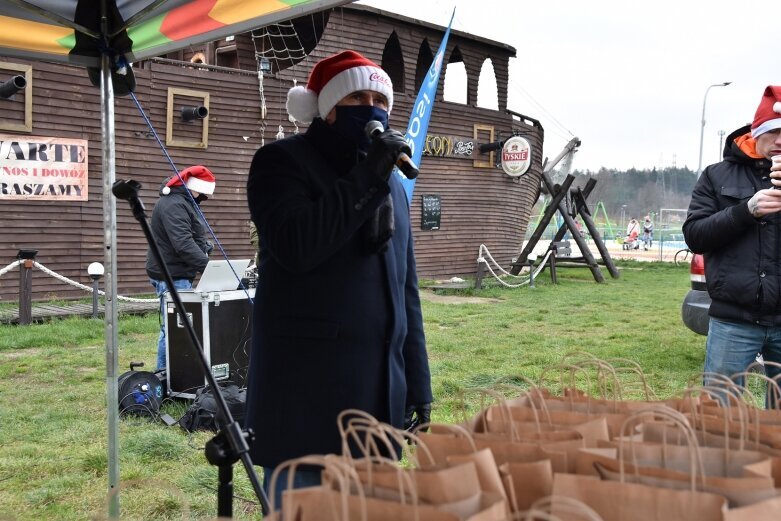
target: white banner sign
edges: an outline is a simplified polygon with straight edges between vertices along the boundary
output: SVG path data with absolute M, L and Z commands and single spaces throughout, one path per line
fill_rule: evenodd
M 55 137 L 42 137 L 11 135 L 0 135 L 0 201 L 14 200 L 69 201 L 88 201 L 88 141 Z

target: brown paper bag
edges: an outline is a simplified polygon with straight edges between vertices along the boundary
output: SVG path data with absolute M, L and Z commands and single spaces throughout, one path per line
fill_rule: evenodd
M 591 477 L 568 474 L 555 474 L 553 481 L 553 496 L 565 496 L 580 500 L 592 508 L 606 521 L 722 521 L 726 512 L 726 499 L 716 494 L 659 488 L 639 484 L 604 481 Z
M 512 512 L 516 513 L 529 509 L 538 499 L 551 495 L 553 486 L 553 472 L 550 460 L 543 460 L 538 462 L 526 463 L 504 463 L 499 469 L 503 478 Z
M 550 459 L 555 472 L 563 472 L 567 470 L 567 459 L 564 447 L 560 447 L 555 444 L 548 444 L 544 447 L 537 443 L 514 443 L 501 438 L 491 437 L 480 437 L 474 440 L 471 434 L 462 427 L 455 425 L 448 425 L 432 424 L 430 432 L 424 433 L 419 431 L 418 435 L 433 456 L 434 466 L 446 465 L 448 456 L 452 455 L 469 454 L 487 448 L 491 450 L 497 465 L 509 462 L 532 462 Z M 423 469 L 428 466 L 425 458 L 421 458 L 420 464 Z
M 778 521 L 781 517 L 781 497 L 767 500 L 748 506 L 728 510 L 725 517 L 725 521 Z
M 283 492 L 283 505 L 281 513 L 276 512 L 268 516 L 264 516 L 264 520 L 275 521 L 397 521 L 401 519 L 417 519 L 435 521 L 463 521 L 458 515 L 425 505 L 406 504 L 355 495 L 347 495 L 340 491 L 334 490 L 326 486 L 313 487 L 287 490 Z
M 654 421 L 657 416 L 662 416 L 668 422 L 673 422 L 672 426 L 665 423 L 663 428 L 672 429 L 686 438 L 686 446 L 663 443 L 640 443 L 633 440 L 627 443 L 623 440 L 602 443 L 602 446 L 613 445 L 617 450 L 616 456 L 612 458 L 581 451 L 579 457 L 591 456 L 595 461 L 594 466 L 602 479 L 625 481 L 675 489 L 694 489 L 722 494 L 729 500 L 732 506 L 744 505 L 776 496 L 773 480 L 771 476 L 771 463 L 768 457 L 753 451 L 744 451 L 698 446 L 694 433 L 683 415 L 672 410 L 659 408 L 654 410 L 638 413 L 629 418 L 625 424 L 624 430 L 634 422 L 649 418 L 642 426 L 642 432 L 652 431 L 657 425 Z

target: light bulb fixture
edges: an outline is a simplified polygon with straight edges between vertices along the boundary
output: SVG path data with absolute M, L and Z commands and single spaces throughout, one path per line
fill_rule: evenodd
M 272 71 L 271 62 L 265 57 L 261 57 L 259 61 L 259 67 L 260 71 L 264 73 L 268 73 Z
M 97 262 L 90 263 L 87 268 L 87 271 L 90 277 L 99 277 L 103 276 L 105 272 L 104 267 L 101 263 Z

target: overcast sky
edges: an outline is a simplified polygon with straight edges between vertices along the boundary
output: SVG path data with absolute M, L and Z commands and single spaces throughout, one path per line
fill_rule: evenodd
M 752 120 L 765 85 L 781 83 L 781 33 L 776 12 L 780 3 L 769 0 L 660 0 L 641 2 L 622 0 L 536 0 L 363 0 L 357 2 L 445 26 L 454 6 L 456 13 L 452 28 L 512 45 L 518 56 L 510 60 L 510 78 L 508 108 L 540 120 L 546 132 L 544 156 L 554 158 L 574 134 L 583 141 L 572 168 L 596 170 L 602 166 L 619 169 L 685 166 L 697 170 L 703 102 L 708 85 L 732 81 L 730 86 L 711 88 L 707 96 L 703 149 L 703 167 L 720 160 L 719 129 L 729 133 Z

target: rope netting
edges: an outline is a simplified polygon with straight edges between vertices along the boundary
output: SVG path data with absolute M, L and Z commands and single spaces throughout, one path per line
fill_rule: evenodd
M 52 277 L 65 283 L 88 292 L 92 294 L 94 290 L 92 287 L 80 283 L 53 271 L 35 260 L 32 264 L 42 272 Z M 116 298 L 122 301 L 140 303 L 146 303 L 159 302 L 158 298 L 141 299 L 117 295 Z M 2 276 L 9 272 L 22 263 L 22 260 L 16 260 L 4 268 L 0 269 L 0 276 Z M 98 295 L 105 296 L 105 291 L 98 290 Z

